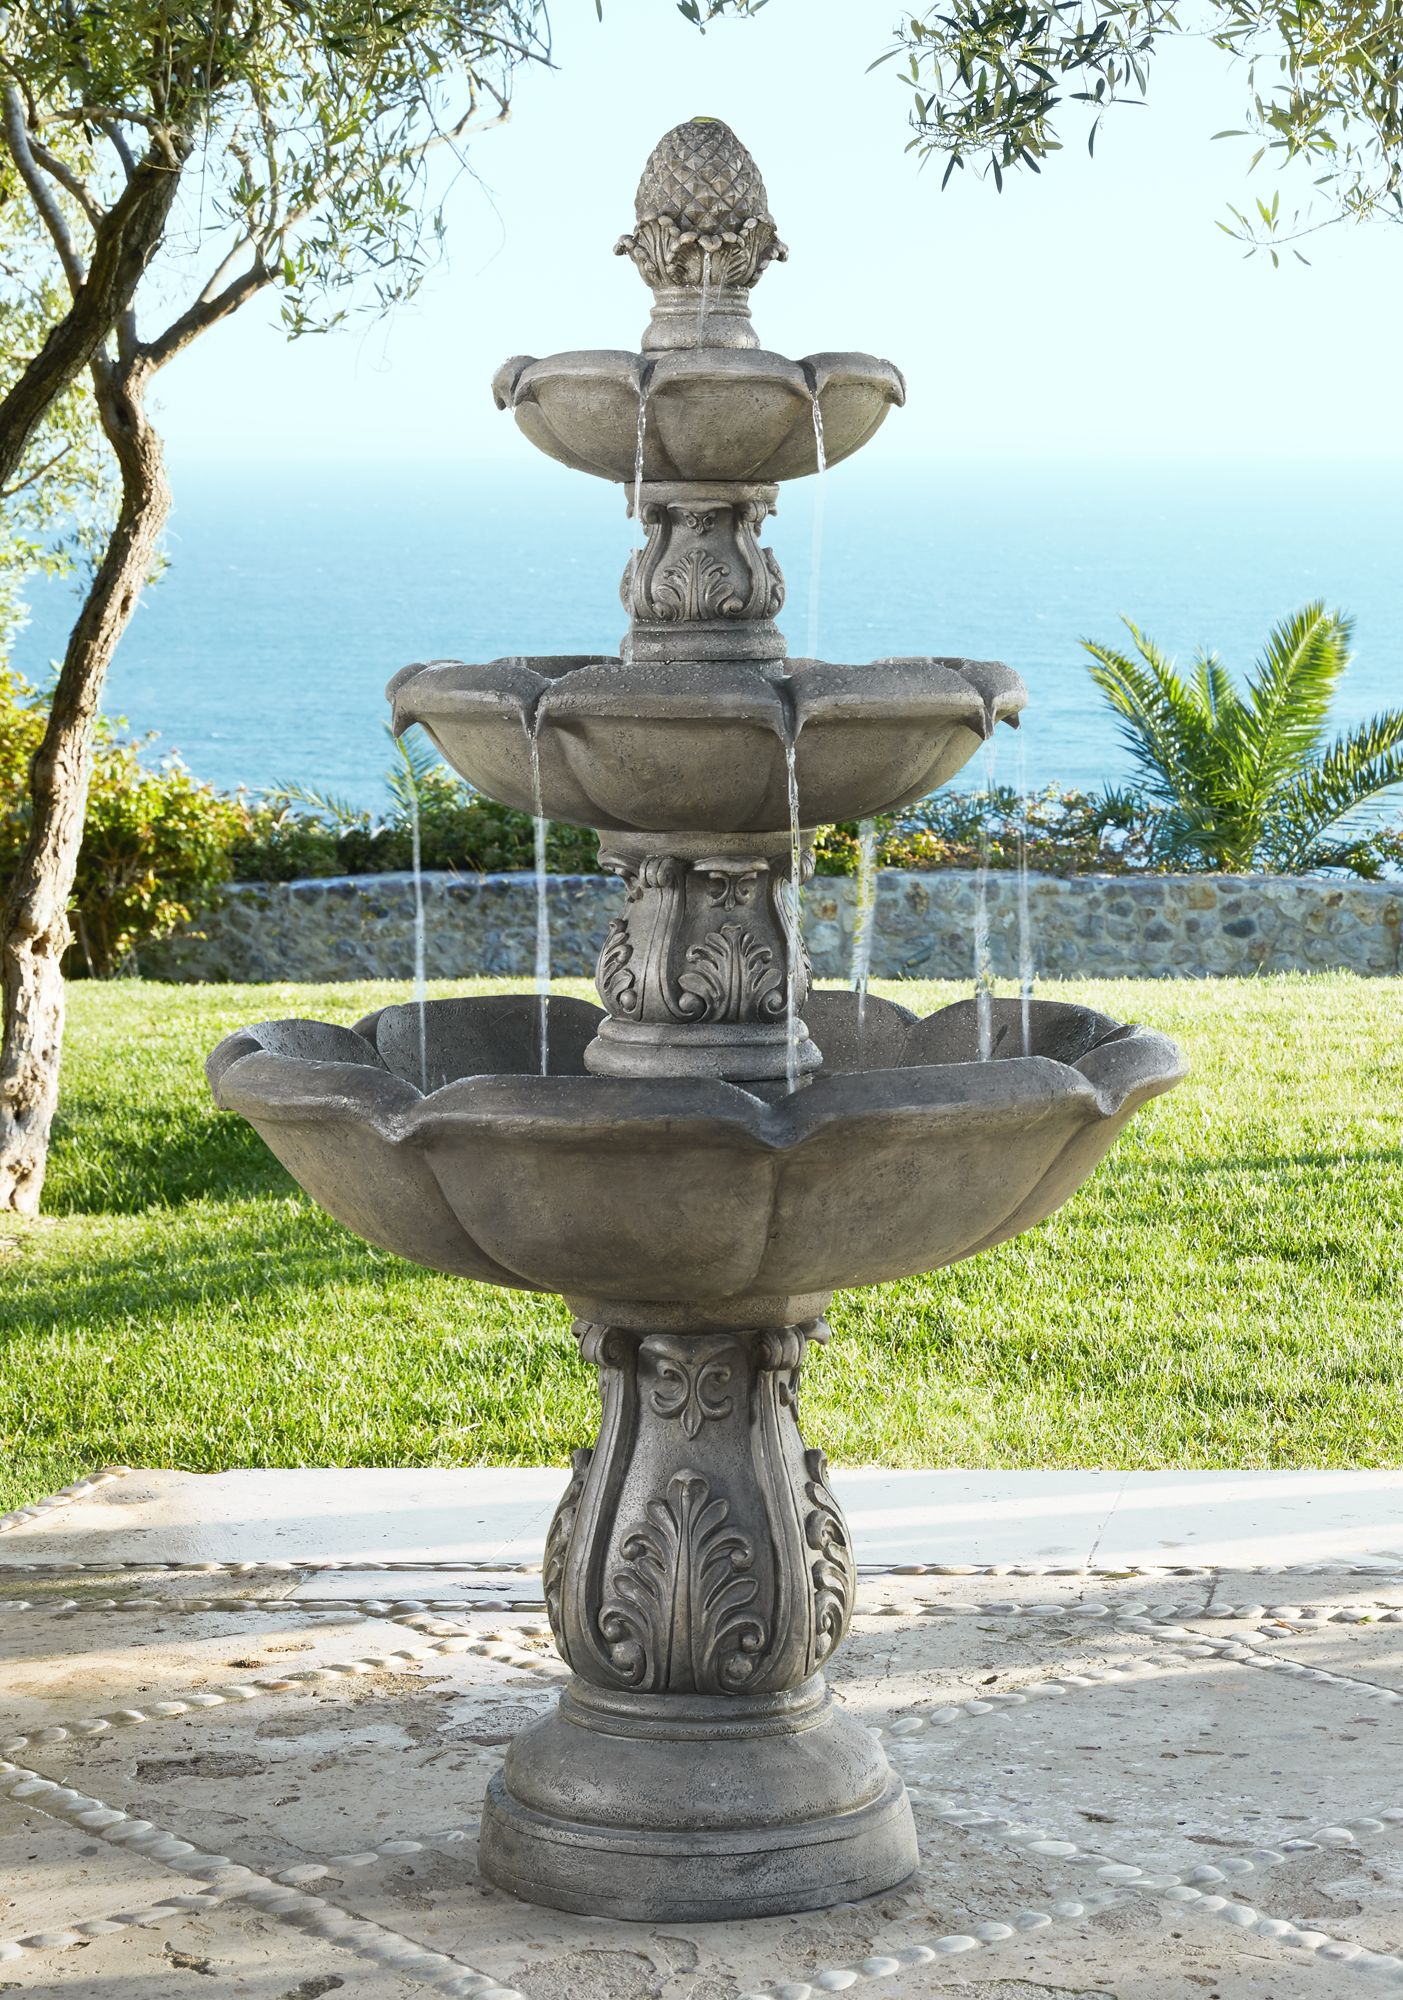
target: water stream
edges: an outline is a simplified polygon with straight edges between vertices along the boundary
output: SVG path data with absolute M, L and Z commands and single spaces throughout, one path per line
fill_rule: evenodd
M 790 872 L 787 910 L 788 936 L 786 984 L 786 1083 L 791 1094 L 798 1086 L 798 1034 L 797 985 L 802 956 L 801 877 L 801 851 L 799 805 L 795 741 L 792 735 L 786 743 L 787 786 L 790 841 Z
M 1026 756 L 1024 730 L 1021 726 L 1016 736 L 1015 781 L 1018 798 L 1016 903 L 1018 968 L 1022 1049 L 1023 1056 L 1032 1055 L 1031 1009 L 1036 977 L 1035 952 L 1030 910 L 1028 856 L 1028 806 Z
M 625 664 L 633 664 L 636 617 L 635 580 L 640 559 L 648 541 L 642 515 L 641 492 L 643 481 L 648 389 L 646 370 L 640 381 L 632 498 L 632 511 L 636 532 L 643 537 L 629 557 L 628 629 L 622 648 L 622 657 Z
M 858 998 L 857 1014 L 859 1049 L 861 1055 L 865 1026 L 866 1001 L 875 934 L 877 882 L 877 833 L 874 819 L 865 819 L 859 823 L 859 854 L 851 972 L 851 985 Z
M 426 995 L 426 931 L 422 871 L 422 854 L 419 791 L 407 755 L 405 761 L 408 784 L 411 830 L 411 853 L 414 883 L 413 950 L 414 1003 L 417 1009 L 418 1048 L 421 1092 L 428 1093 Z
M 976 879 L 976 905 L 974 931 L 974 980 L 979 1061 L 989 1061 L 994 1053 L 993 1022 L 994 979 L 989 900 L 990 844 L 986 815 L 979 836 L 979 861 Z M 986 798 L 992 799 L 995 781 L 996 748 L 992 731 L 983 745 Z
M 706 320 L 710 296 L 712 260 L 710 251 L 704 251 L 702 263 L 702 277 L 700 293 L 697 330 L 699 340 L 704 338 Z
M 816 454 L 817 480 L 814 499 L 808 605 L 807 657 L 814 660 L 818 655 L 820 577 L 822 561 L 825 495 L 826 451 L 822 414 L 817 388 L 811 387 L 812 420 Z
M 551 986 L 551 942 L 546 861 L 547 822 L 543 810 L 539 736 L 539 711 L 525 719 L 530 752 L 533 807 L 535 891 L 536 896 L 535 965 L 535 991 L 537 996 L 539 1067 L 541 1075 L 549 1074 L 549 1005 Z

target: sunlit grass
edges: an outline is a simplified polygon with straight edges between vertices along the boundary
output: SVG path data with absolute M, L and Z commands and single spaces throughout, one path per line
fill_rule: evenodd
M 834 1340 L 806 1376 L 805 1432 L 840 1461 L 1011 1466 L 1378 1466 L 1403 1460 L 1403 981 L 1337 976 L 1246 981 L 1067 982 L 1054 990 L 1175 1034 L 1194 1063 L 1189 1081 L 1138 1116 L 1094 1178 L 1045 1226 L 964 1266 L 834 1301 Z M 212 1107 L 200 1064 L 228 1027 L 293 1012 L 349 1022 L 403 985 L 179 987 L 123 983 L 73 989 L 62 1111 L 43 1222 L 0 1222 L 0 1506 L 53 1488 L 102 1461 L 177 1466 L 559 1462 L 592 1432 L 594 1391 L 558 1302 L 425 1274 L 352 1238 L 303 1199 L 249 1128 Z M 927 1012 L 963 989 L 895 982 L 877 989 Z M 503 990 L 509 982 L 458 983 L 436 991 Z

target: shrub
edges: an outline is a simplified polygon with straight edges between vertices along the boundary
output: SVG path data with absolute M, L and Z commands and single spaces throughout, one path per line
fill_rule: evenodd
M 1152 809 L 1130 800 L 1052 787 L 1024 798 L 1011 787 L 997 787 L 987 792 L 940 792 L 901 813 L 877 819 L 877 859 L 880 866 L 916 870 L 989 866 L 1002 870 L 1017 867 L 1024 847 L 1030 869 L 1052 874 L 1118 873 L 1151 865 Z M 825 874 L 856 874 L 859 864 L 859 828 L 855 822 L 820 829 L 816 845 L 816 871 Z
M 311 876 L 391 872 L 412 868 L 414 855 L 413 812 L 409 789 L 399 784 L 389 813 L 383 817 L 333 798 L 288 786 L 242 808 L 242 826 L 229 852 L 234 879 L 276 881 Z M 421 865 L 425 868 L 478 874 L 534 868 L 534 824 L 530 815 L 487 799 L 449 772 L 434 768 L 415 772 L 413 782 L 418 804 Z M 552 823 L 547 832 L 546 865 L 552 873 L 590 873 L 598 871 L 598 839 L 590 830 Z
M 1303 874 L 1333 868 L 1366 875 L 1380 872 L 1375 835 L 1356 833 L 1349 823 L 1359 808 L 1403 782 L 1403 710 L 1383 711 L 1356 729 L 1326 738 L 1330 709 L 1350 660 L 1351 620 L 1315 601 L 1275 628 L 1241 688 L 1215 654 L 1199 651 L 1187 676 L 1127 619 L 1135 656 L 1085 640 L 1093 681 L 1119 718 L 1137 773 L 1136 809 L 1152 808 L 1153 854 L 1173 866 L 1217 871 Z
M 82 846 L 70 907 L 74 936 L 63 966 L 67 974 L 105 977 L 134 965 L 141 945 L 162 939 L 199 917 L 230 873 L 229 847 L 244 817 L 240 805 L 195 780 L 176 759 L 151 770 L 141 763 L 140 743 L 121 734 L 121 727 L 102 719 L 97 726 Z M 0 667 L 0 882 L 6 885 L 19 857 L 29 826 L 28 771 L 45 726 L 46 701 L 34 687 L 8 668 Z

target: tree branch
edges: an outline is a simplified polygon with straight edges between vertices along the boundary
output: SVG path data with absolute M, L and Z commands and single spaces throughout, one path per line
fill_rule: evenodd
M 143 158 L 118 199 L 94 228 L 88 269 L 65 316 L 52 326 L 41 348 L 0 401 L 0 485 L 16 476 L 35 432 L 53 406 L 92 362 L 119 319 L 130 309 L 139 281 L 162 239 L 181 174 L 153 151 Z M 174 142 L 178 155 L 189 148 L 178 135 Z M 41 181 L 44 193 L 53 201 L 52 190 Z
M 22 98 L 14 84 L 8 84 L 3 93 L 3 124 L 6 143 L 42 223 L 53 241 L 72 293 L 76 296 L 84 284 L 86 272 L 61 207 L 33 152 Z
M 31 151 L 36 162 L 51 178 L 59 182 L 80 205 L 92 223 L 100 221 L 105 211 L 101 203 L 81 176 L 56 154 L 30 133 L 28 137 Z
M 23 478 L 0 491 L 0 501 L 7 501 L 36 484 L 74 450 L 74 442 L 70 440 L 48 459 Z
M 162 367 L 209 328 L 239 309 L 270 282 L 273 274 L 259 249 L 250 268 L 209 299 L 202 294 L 155 339 L 140 346 L 137 351 L 152 373 Z

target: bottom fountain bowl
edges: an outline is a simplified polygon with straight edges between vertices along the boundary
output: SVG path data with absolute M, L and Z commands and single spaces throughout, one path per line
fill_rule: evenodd
M 823 1672 L 853 1618 L 857 1564 L 822 1452 L 805 1444 L 796 1421 L 801 1370 L 835 1286 L 900 1277 L 965 1258 L 1043 1220 L 1087 1176 L 1137 1106 L 1177 1082 L 1184 1066 L 1172 1042 L 1083 1008 L 1052 1002 L 995 1005 L 983 1022 L 967 1002 L 922 1021 L 880 999 L 812 992 L 804 1016 L 825 1061 L 817 1080 L 775 1104 L 714 1078 L 619 1079 L 584 1073 L 600 1011 L 575 1000 L 467 999 L 385 1009 L 351 1029 L 295 1020 L 230 1036 L 208 1063 L 216 1099 L 249 1119 L 293 1175 L 333 1215 L 365 1238 L 428 1266 L 503 1285 L 561 1291 L 572 1307 L 583 1360 L 597 1371 L 602 1415 L 595 1447 L 579 1450 L 545 1543 L 541 1585 L 553 1634 L 573 1677 L 556 1710 L 515 1738 L 488 1796 L 479 1855 L 488 1878 L 532 1901 L 609 1916 L 682 1922 L 826 1907 L 894 1887 L 917 1863 L 910 1804 L 872 1736 L 830 1697 Z

